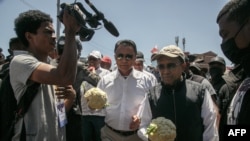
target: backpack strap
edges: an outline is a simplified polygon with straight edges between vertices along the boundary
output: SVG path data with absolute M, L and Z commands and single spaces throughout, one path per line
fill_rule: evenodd
M 27 88 L 24 94 L 21 98 L 20 101 L 17 106 L 17 110 L 15 112 L 15 123 L 22 117 L 23 117 L 29 108 L 29 107 L 31 104 L 38 91 L 38 89 L 40 85 L 40 83 L 36 83 L 36 82 L 34 83 Z
M 24 94 L 21 98 L 19 103 L 17 104 L 17 108 L 14 114 L 15 114 L 15 116 L 13 122 L 11 123 L 11 127 L 8 129 L 6 138 L 8 139 L 6 140 L 11 140 L 11 139 L 14 134 L 14 129 L 15 125 L 21 117 L 23 117 L 27 111 L 31 103 L 36 95 L 38 91 L 38 89 L 40 85 L 40 83 L 33 83 L 32 85 L 28 86 Z M 23 123 L 22 130 L 21 132 L 20 141 L 24 141 L 26 140 L 25 135 L 25 131 L 24 120 Z

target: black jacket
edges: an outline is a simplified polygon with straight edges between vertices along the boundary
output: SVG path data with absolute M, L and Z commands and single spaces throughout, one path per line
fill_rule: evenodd
M 166 86 L 163 84 L 158 85 L 151 89 L 149 93 L 149 97 L 153 118 L 162 116 L 166 118 L 171 120 L 176 126 L 177 130 L 176 131 L 177 136 L 175 141 L 202 141 L 202 137 L 204 129 L 203 125 L 203 121 L 201 117 L 201 108 L 205 91 L 202 87 L 202 85 L 196 82 L 188 80 L 184 80 L 178 83 L 174 88 Z M 156 95 L 160 93 L 160 97 Z

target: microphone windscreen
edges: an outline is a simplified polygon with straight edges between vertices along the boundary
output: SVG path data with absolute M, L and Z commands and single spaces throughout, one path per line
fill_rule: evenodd
M 103 20 L 106 22 L 104 22 L 104 26 L 106 29 L 108 31 L 114 36 L 118 37 L 119 36 L 119 32 L 118 31 L 112 22 Z

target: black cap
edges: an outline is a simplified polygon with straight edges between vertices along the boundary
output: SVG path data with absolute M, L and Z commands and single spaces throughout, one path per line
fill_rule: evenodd
M 210 64 L 215 63 L 219 63 L 223 65 L 226 65 L 224 58 L 217 56 L 213 58 L 212 57 L 209 63 Z
M 142 52 L 141 51 L 137 51 L 136 60 L 137 61 L 143 61 L 144 63 L 145 59 L 144 61 L 144 56 Z

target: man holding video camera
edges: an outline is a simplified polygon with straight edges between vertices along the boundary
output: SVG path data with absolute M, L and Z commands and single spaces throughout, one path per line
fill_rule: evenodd
M 57 68 L 48 63 L 47 60 L 49 53 L 55 49 L 56 39 L 52 18 L 47 14 L 38 10 L 29 10 L 22 13 L 15 19 L 15 30 L 18 37 L 27 48 L 28 53 L 19 55 L 14 57 L 10 65 L 10 81 L 17 100 L 18 102 L 28 86 L 34 83 L 40 83 L 38 91 L 35 96 L 26 113 L 16 124 L 14 134 L 11 140 L 35 140 L 62 141 L 66 141 L 65 127 L 65 123 L 61 122 L 66 120 L 65 117 L 65 113 L 60 113 L 57 107 L 61 107 L 58 104 L 58 99 L 61 99 L 62 103 L 61 105 L 68 109 L 71 107 L 75 99 L 75 93 L 73 89 L 67 86 L 73 84 L 75 80 L 77 61 L 77 56 L 75 36 L 81 27 L 75 17 L 70 14 L 67 7 L 64 11 L 62 21 L 65 27 L 65 45 L 64 50 Z M 53 85 L 65 88 L 59 96 L 55 95 Z M 25 132 L 23 135 L 22 128 L 25 124 Z

